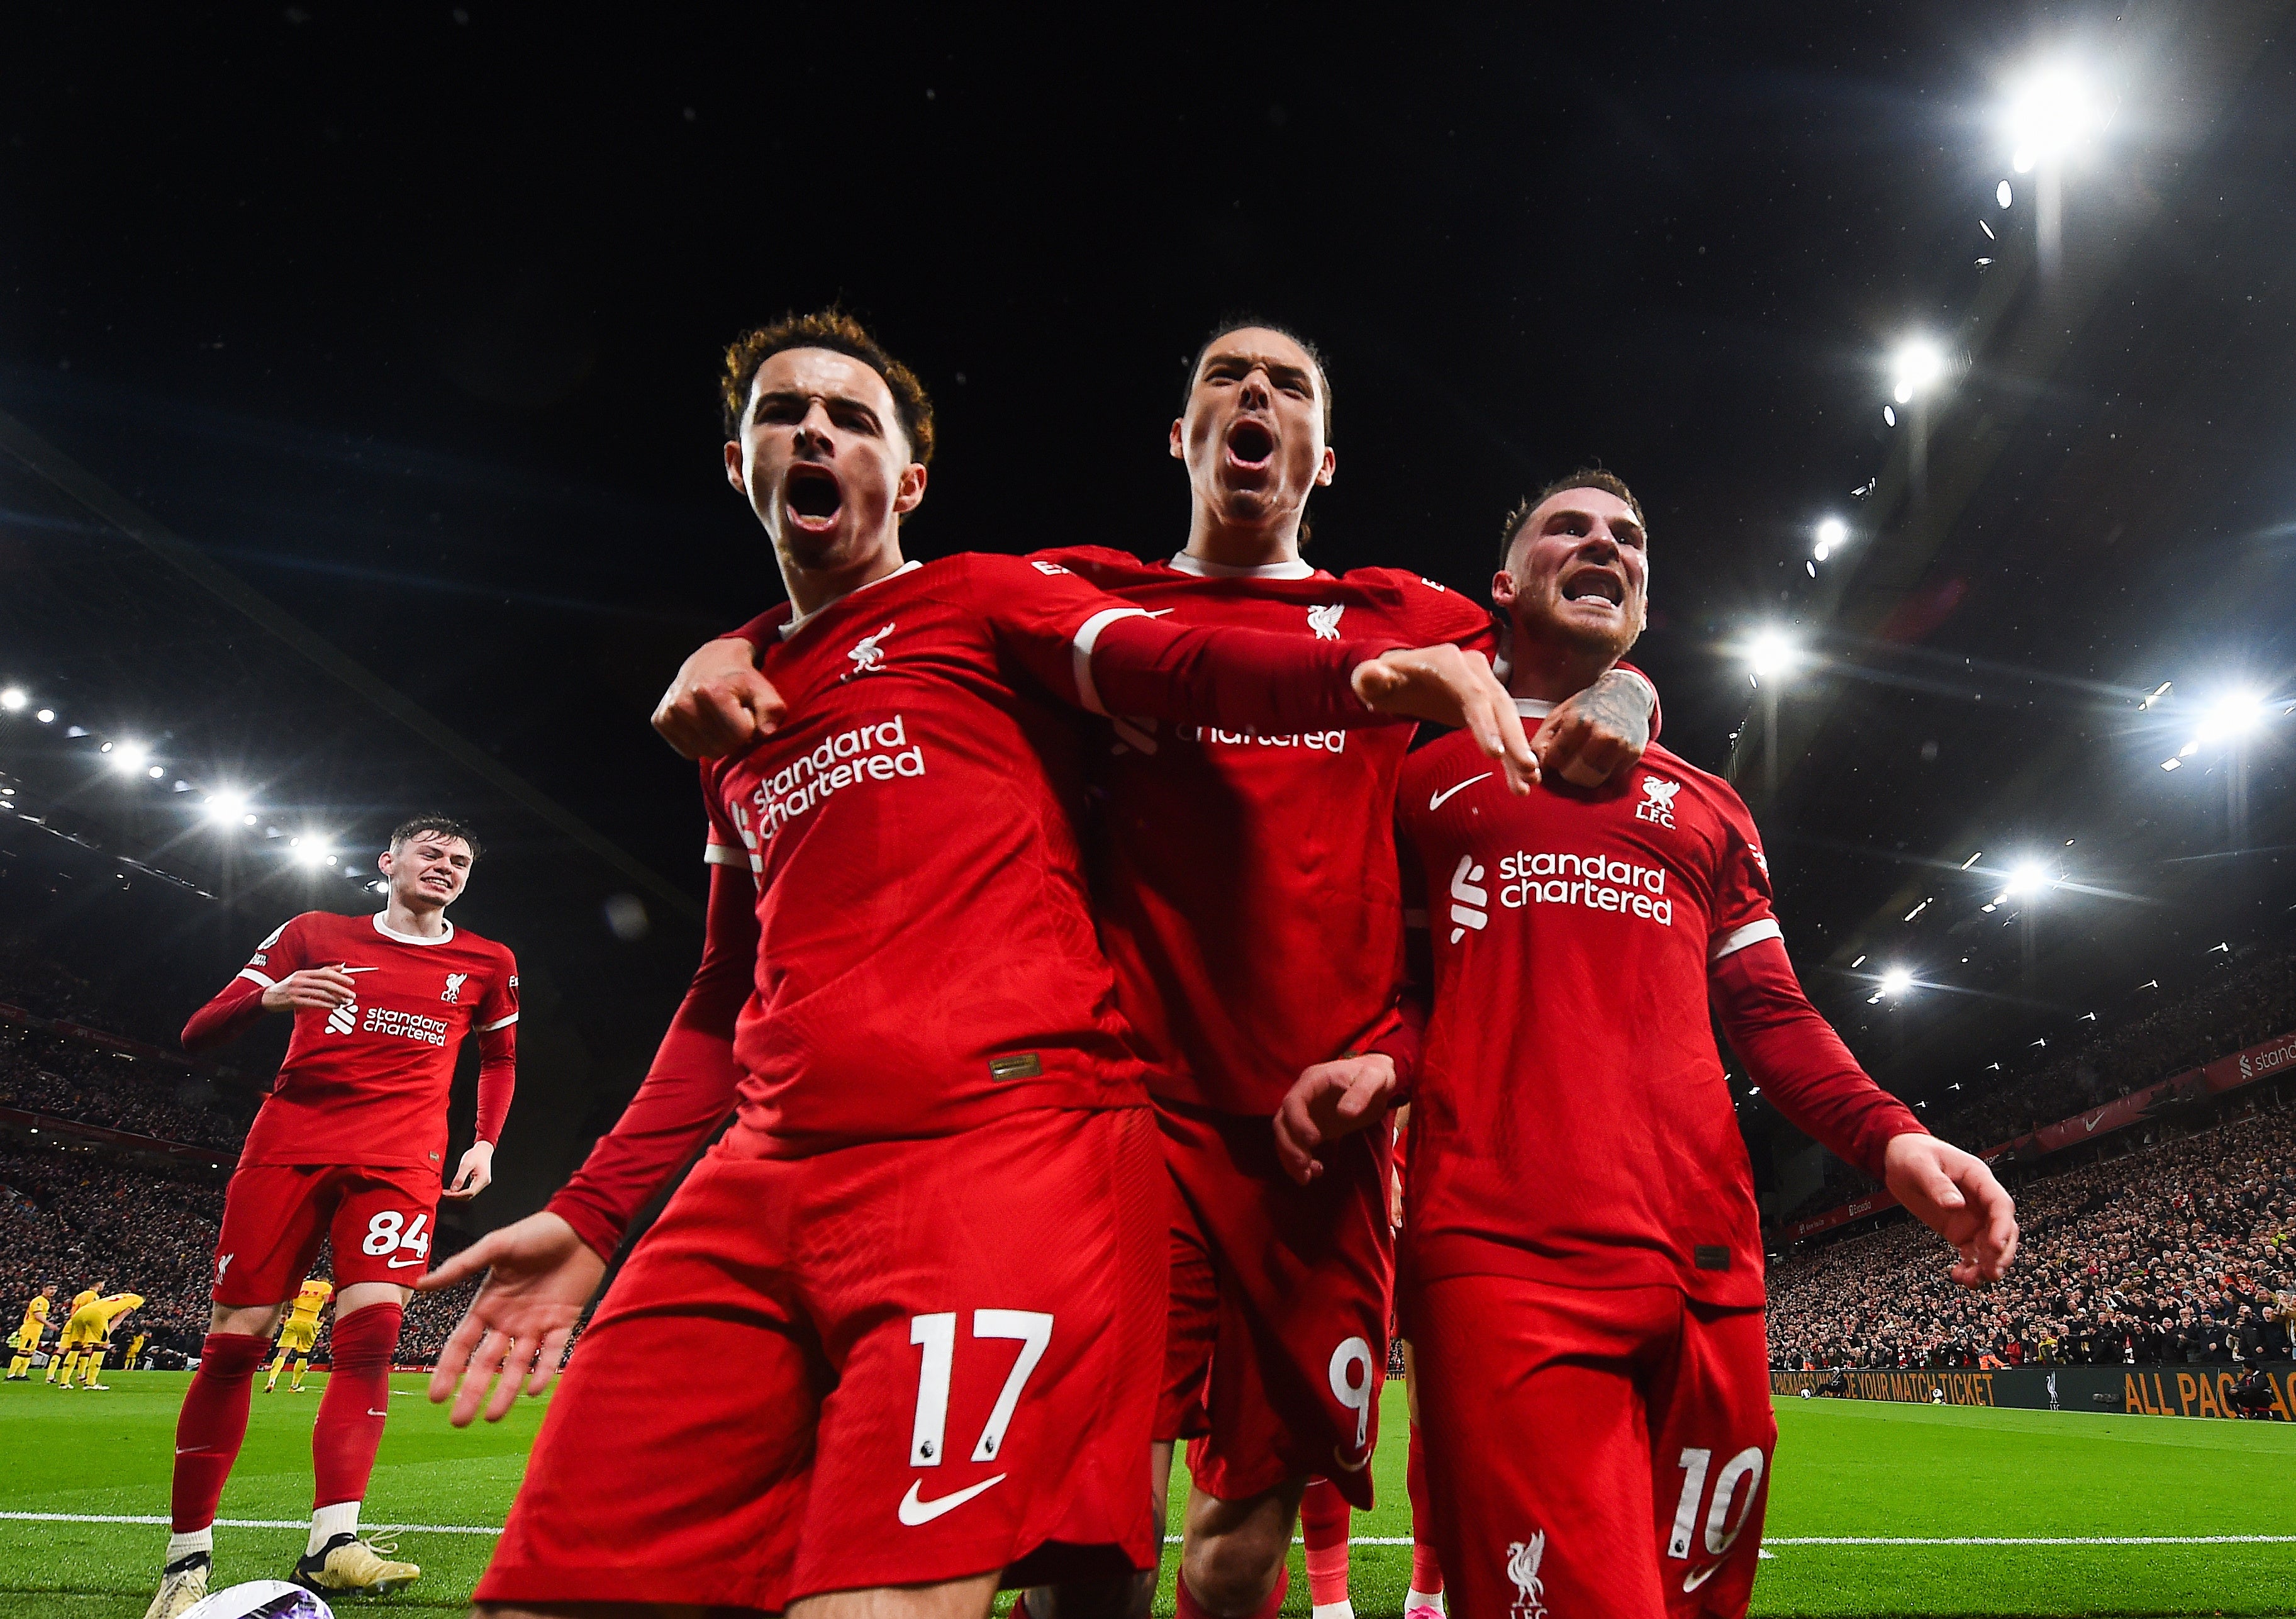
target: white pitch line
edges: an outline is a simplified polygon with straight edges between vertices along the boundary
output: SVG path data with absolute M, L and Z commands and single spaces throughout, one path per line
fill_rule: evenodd
M 2243 1544 L 2296 1544 L 2296 1534 L 2219 1534 L 2183 1536 L 2029 1537 L 1770 1537 L 1763 1542 L 1765 1547 L 2005 1547 L 2160 1546 Z M 166 1516 L 89 1515 L 47 1512 L 0 1511 L 0 1521 L 163 1525 L 171 1522 Z M 500 1526 L 463 1524 L 376 1524 L 367 1527 L 417 1533 L 495 1536 L 502 1533 Z M 217 1527 L 288 1530 L 309 1528 L 308 1520 L 217 1519 Z M 1409 1546 L 1414 1543 L 1411 1537 L 1351 1537 L 1349 1546 Z M 1182 1536 L 1166 1535 L 1166 1544 L 1180 1544 Z

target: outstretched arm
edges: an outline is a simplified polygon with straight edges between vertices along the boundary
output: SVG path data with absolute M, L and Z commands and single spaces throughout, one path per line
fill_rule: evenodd
M 488 1421 L 498 1421 L 514 1402 L 521 1384 L 530 1394 L 545 1392 L 557 1374 L 564 1346 L 631 1220 L 707 1139 L 733 1107 L 739 1072 L 733 1057 L 734 1030 L 754 980 L 758 937 L 754 883 L 744 867 L 713 864 L 702 962 L 641 1087 L 613 1130 L 598 1141 L 580 1171 L 542 1212 L 491 1234 L 448 1260 L 416 1284 L 423 1291 L 442 1291 L 483 1273 L 486 1281 L 444 1350 L 429 1389 L 434 1403 L 455 1396 L 451 1422 L 466 1426 L 485 1401 Z M 502 1373 L 488 1400 L 488 1384 Z
M 1752 1077 L 1791 1122 L 1888 1188 L 1915 1216 L 1947 1237 L 1961 1255 L 1950 1274 L 1964 1286 L 1999 1279 L 2013 1257 L 2018 1239 L 2013 1200 L 1981 1160 L 1930 1135 L 1904 1105 L 1875 1084 L 1804 994 L 1781 940 L 1773 934 L 1723 954 L 1711 968 L 1711 993 L 1726 1037 Z

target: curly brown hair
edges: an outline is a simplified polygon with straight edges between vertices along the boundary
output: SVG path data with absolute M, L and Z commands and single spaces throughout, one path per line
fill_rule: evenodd
M 774 354 L 794 349 L 821 349 L 840 353 L 869 366 L 881 375 L 892 397 L 914 461 L 930 464 L 934 447 L 933 413 L 930 399 L 915 374 L 888 353 L 854 316 L 833 307 L 804 314 L 789 313 L 775 323 L 749 330 L 726 349 L 720 382 L 722 411 L 726 438 L 737 438 L 758 368 Z
M 1571 489 L 1592 488 L 1611 494 L 1628 505 L 1647 533 L 1648 524 L 1639 500 L 1623 481 L 1615 474 L 1598 467 L 1582 467 L 1548 483 L 1538 492 L 1522 499 L 1505 517 L 1499 563 L 1504 569 L 1521 529 L 1534 513 L 1549 499 Z
M 390 834 L 389 846 L 394 851 L 418 835 L 430 834 L 458 839 L 466 842 L 473 864 L 481 853 L 480 842 L 468 824 L 451 817 L 437 814 L 424 814 L 412 817 L 397 826 Z

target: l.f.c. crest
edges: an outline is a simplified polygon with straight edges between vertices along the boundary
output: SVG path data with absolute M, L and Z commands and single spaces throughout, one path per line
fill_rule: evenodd
M 1539 1529 L 1527 1541 L 1510 1543 L 1505 1571 L 1519 1592 L 1510 1610 L 1513 1619 L 1542 1619 L 1546 1611 L 1543 1598 L 1543 1582 L 1539 1573 L 1547 1541 L 1546 1532 Z
M 442 997 L 442 1001 L 458 1003 L 461 990 L 470 974 L 466 973 L 447 974 Z
M 847 654 L 855 666 L 840 678 L 849 679 L 876 671 L 882 667 L 885 655 L 880 644 L 895 629 L 895 624 L 890 622 L 875 632 L 858 640 Z
M 1338 640 L 1340 637 L 1338 625 L 1347 607 L 1344 602 L 1308 607 L 1308 619 L 1310 629 L 1317 640 Z
M 1645 801 L 1635 808 L 1636 818 L 1671 827 L 1675 826 L 1672 805 L 1682 784 L 1646 776 L 1642 782 Z

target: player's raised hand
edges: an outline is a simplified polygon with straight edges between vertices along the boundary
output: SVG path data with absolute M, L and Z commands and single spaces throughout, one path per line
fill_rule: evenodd
M 1316 1155 L 1322 1146 L 1357 1132 L 1375 1122 L 1395 1088 L 1397 1077 L 1393 1060 L 1382 1053 L 1340 1058 L 1306 1069 L 1288 1091 L 1275 1117 L 1274 1125 L 1278 1158 L 1288 1176 L 1303 1187 L 1322 1174 L 1324 1167 Z
M 494 1152 L 494 1144 L 482 1140 L 475 1141 L 460 1160 L 455 1180 L 441 1192 L 442 1198 L 460 1201 L 473 1198 L 491 1183 L 491 1162 Z
M 494 1381 L 493 1397 L 486 1401 L 486 1420 L 497 1422 L 512 1408 L 522 1384 L 529 1395 L 545 1393 L 558 1373 L 568 1338 L 604 1275 L 605 1262 L 557 1214 L 544 1211 L 496 1231 L 452 1257 L 414 1284 L 419 1291 L 439 1292 L 485 1273 L 480 1289 L 442 1352 L 427 1392 L 433 1404 L 455 1397 L 449 1421 L 456 1427 L 468 1426 Z
M 355 980 L 339 966 L 324 966 L 297 970 L 263 990 L 260 999 L 266 1011 L 295 1010 L 306 1007 L 329 1009 L 352 1003 L 357 996 Z
M 1502 763 L 1512 791 L 1524 794 L 1539 778 L 1539 766 L 1513 701 L 1482 654 L 1447 645 L 1430 647 L 1391 650 L 1355 668 L 1350 678 L 1357 697 L 1374 711 L 1420 719 L 1469 731 L 1481 752 Z
M 1887 1188 L 1911 1213 L 1950 1241 L 1961 1256 L 1948 1272 L 1956 1282 L 1970 1288 L 2001 1278 L 2013 1258 L 2020 1239 L 2013 1200 L 1982 1160 L 1932 1136 L 1911 1131 L 1890 1138 L 1884 1154 Z
M 652 725 L 681 756 L 695 760 L 724 756 L 740 751 L 777 729 L 786 716 L 786 705 L 777 691 L 755 667 L 755 648 L 740 637 L 724 637 L 706 643 L 685 660 L 653 713 Z
M 1640 758 L 1648 745 L 1656 694 L 1647 682 L 1636 676 L 1611 669 L 1592 686 L 1552 708 L 1529 741 L 1544 771 L 1558 773 L 1565 781 L 1585 787 L 1596 786 Z

